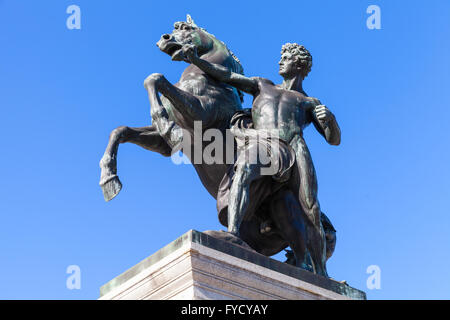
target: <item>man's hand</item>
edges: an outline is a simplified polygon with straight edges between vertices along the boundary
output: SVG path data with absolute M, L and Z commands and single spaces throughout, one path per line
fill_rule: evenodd
M 198 58 L 197 48 L 195 45 L 191 44 L 187 44 L 182 47 L 182 49 L 184 54 L 187 59 L 190 63 L 192 63 L 194 62 L 196 58 Z
M 317 105 L 314 109 L 313 111 L 316 118 L 319 122 L 325 126 L 327 126 L 329 121 L 331 120 L 333 116 L 329 109 L 324 105 Z

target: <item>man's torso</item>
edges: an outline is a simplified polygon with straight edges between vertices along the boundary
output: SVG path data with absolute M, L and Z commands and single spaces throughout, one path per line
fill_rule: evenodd
M 311 99 L 299 92 L 284 89 L 275 85 L 269 80 L 261 78 L 255 78 L 258 82 L 259 92 L 254 98 L 252 109 L 252 116 L 255 130 L 276 130 L 280 138 L 289 143 L 296 135 L 302 135 L 303 130 L 311 121 L 311 110 L 313 106 Z

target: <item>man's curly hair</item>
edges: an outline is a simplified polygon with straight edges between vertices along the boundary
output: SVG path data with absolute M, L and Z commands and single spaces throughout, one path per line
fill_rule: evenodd
M 311 70 L 312 64 L 312 57 L 309 51 L 303 46 L 296 43 L 287 43 L 282 46 L 281 54 L 288 52 L 297 58 L 300 67 L 302 71 L 303 78 L 304 78 L 308 75 Z

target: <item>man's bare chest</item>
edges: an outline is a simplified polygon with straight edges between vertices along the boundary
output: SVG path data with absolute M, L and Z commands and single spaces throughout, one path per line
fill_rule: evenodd
M 284 90 L 272 90 L 269 92 L 263 92 L 254 99 L 252 110 L 253 117 L 266 118 L 264 122 L 272 120 L 281 121 L 288 121 L 297 120 L 303 122 L 307 110 L 307 105 L 303 103 L 301 99 L 294 94 L 287 92 L 283 92 Z

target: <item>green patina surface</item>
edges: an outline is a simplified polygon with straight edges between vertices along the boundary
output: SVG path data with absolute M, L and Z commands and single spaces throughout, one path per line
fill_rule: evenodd
M 312 273 L 273 259 L 233 244 L 210 236 L 201 232 L 194 230 L 190 230 L 174 241 L 110 281 L 100 288 L 100 296 L 104 295 L 125 282 L 186 244 L 191 242 L 200 244 L 204 246 L 269 269 L 301 280 L 331 291 L 341 294 L 354 299 L 366 299 L 366 294 L 362 291 L 354 288 L 347 285 Z

